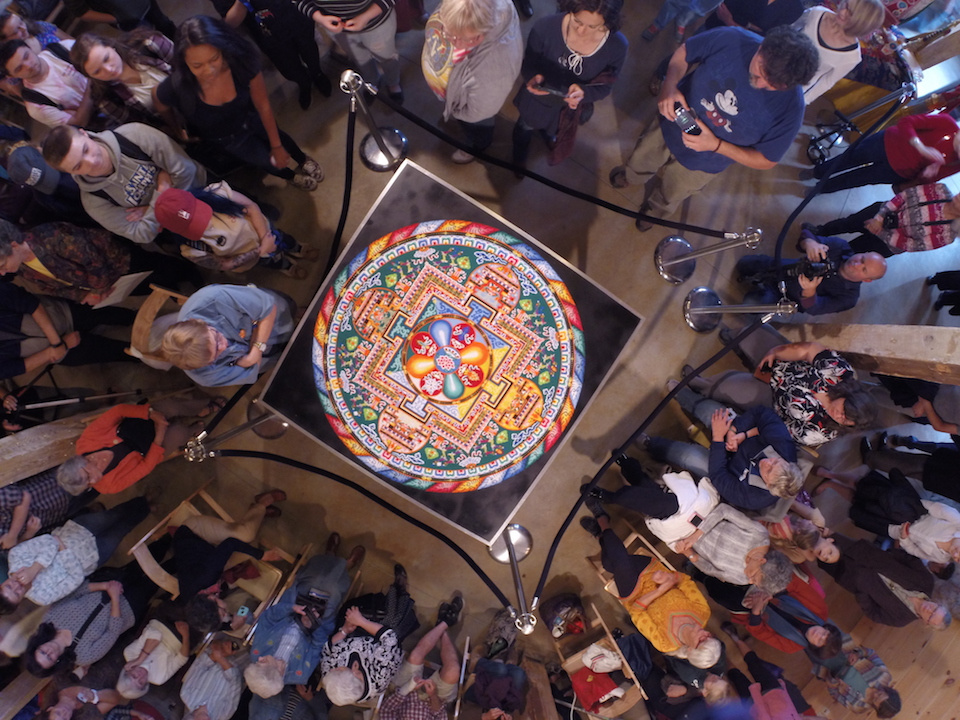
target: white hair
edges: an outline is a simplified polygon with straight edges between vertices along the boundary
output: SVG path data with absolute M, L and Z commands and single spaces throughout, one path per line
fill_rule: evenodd
M 329 700 L 337 706 L 342 706 L 354 704 L 362 699 L 364 688 L 364 681 L 355 675 L 350 668 L 342 667 L 330 670 L 322 677 L 323 687 Z

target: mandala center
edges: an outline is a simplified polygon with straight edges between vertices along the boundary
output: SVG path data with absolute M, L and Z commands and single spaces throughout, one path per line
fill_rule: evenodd
M 435 362 L 439 371 L 444 374 L 449 374 L 455 372 L 461 366 L 461 357 L 459 352 L 455 349 L 451 347 L 442 347 L 437 353 L 435 357 Z

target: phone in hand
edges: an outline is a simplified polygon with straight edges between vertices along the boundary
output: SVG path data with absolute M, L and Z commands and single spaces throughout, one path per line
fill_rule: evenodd
M 692 135 L 699 135 L 703 133 L 696 121 L 696 116 L 694 112 L 684 108 L 679 102 L 675 102 L 675 111 L 676 117 L 675 121 L 678 126 L 684 133 Z
M 566 98 L 568 95 L 567 91 L 557 88 L 542 84 L 534 86 L 536 89 L 559 97 Z

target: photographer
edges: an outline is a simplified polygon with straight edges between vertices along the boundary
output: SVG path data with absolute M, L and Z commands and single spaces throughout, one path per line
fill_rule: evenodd
M 838 238 L 816 236 L 806 226 L 802 231 L 797 247 L 798 251 L 805 253 L 805 257 L 798 260 L 783 260 L 787 298 L 799 304 L 801 311 L 813 316 L 847 310 L 855 306 L 860 297 L 860 284 L 882 278 L 886 271 L 886 260 L 877 252 L 855 253 L 848 242 Z M 764 255 L 746 255 L 737 263 L 737 274 L 741 282 L 753 285 L 744 298 L 744 303 L 771 303 L 779 301 L 778 274 L 773 257 Z

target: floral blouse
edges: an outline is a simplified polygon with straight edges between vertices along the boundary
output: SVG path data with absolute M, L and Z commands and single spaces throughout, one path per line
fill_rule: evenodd
M 855 373 L 849 363 L 834 350 L 824 350 L 815 357 L 812 363 L 804 361 L 777 361 L 774 365 L 770 382 L 774 395 L 774 409 L 786 425 L 795 441 L 803 446 L 816 446 L 830 441 L 838 435 L 838 431 L 824 408 L 815 397 L 815 393 L 824 392 L 848 378 L 855 378 Z

